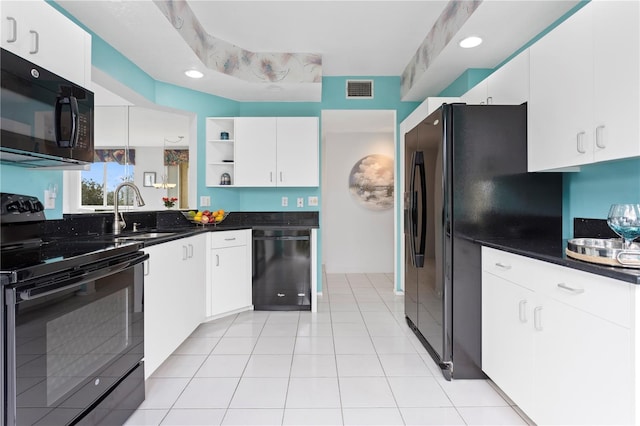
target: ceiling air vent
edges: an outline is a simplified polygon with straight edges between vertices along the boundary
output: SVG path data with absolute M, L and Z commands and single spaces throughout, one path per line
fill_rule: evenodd
M 373 80 L 347 80 L 346 85 L 346 99 L 353 99 L 357 98 L 362 99 L 369 99 L 373 98 Z

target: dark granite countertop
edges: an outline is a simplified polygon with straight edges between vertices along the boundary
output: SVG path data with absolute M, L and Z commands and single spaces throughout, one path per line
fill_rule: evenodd
M 486 240 L 474 240 L 481 245 L 544 261 L 579 270 L 627 282 L 633 284 L 640 285 L 640 269 L 606 266 L 573 259 L 569 257 L 564 253 L 567 246 L 567 240 L 540 240 L 528 239 L 524 240 L 520 239 L 488 239 Z
M 57 239 L 61 238 L 79 241 L 95 240 L 104 241 L 115 241 L 119 238 L 124 237 L 135 242 L 142 244 L 146 247 L 199 234 L 205 232 L 215 232 L 248 229 L 271 229 L 275 228 L 296 229 L 310 229 L 319 227 L 319 212 L 231 212 L 222 223 L 214 225 L 203 225 L 192 222 L 179 210 L 159 211 L 124 212 L 124 216 L 128 226 L 118 236 L 112 233 L 113 213 L 79 214 L 64 215 L 64 219 L 58 220 L 46 221 L 43 231 L 45 239 Z M 153 238 L 147 238 L 135 239 L 136 237 L 149 232 L 155 232 L 163 234 Z M 135 221 L 138 226 L 138 231 L 132 233 L 129 229 Z

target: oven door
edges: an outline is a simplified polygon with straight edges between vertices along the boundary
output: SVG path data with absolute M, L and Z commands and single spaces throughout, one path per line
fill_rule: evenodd
M 149 257 L 140 251 L 119 260 L 111 260 L 98 269 L 88 268 L 62 280 L 54 275 L 40 279 L 38 283 L 20 284 L 5 290 L 6 318 L 6 419 L 8 425 L 60 425 L 74 423 L 88 414 L 115 390 L 140 363 L 143 357 L 143 261 Z M 144 385 L 139 403 L 144 399 Z

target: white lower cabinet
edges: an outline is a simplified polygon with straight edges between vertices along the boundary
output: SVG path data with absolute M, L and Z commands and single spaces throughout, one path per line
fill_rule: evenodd
M 143 248 L 151 256 L 145 265 L 144 298 L 145 322 L 144 328 L 145 336 L 145 378 L 149 377 L 193 331 L 205 319 L 205 294 L 206 248 L 207 234 L 203 234 Z
M 207 284 L 207 316 L 221 316 L 252 308 L 251 273 L 251 230 L 236 230 L 232 231 L 219 231 L 210 233 L 210 251 L 209 258 L 210 272 Z
M 534 302 L 534 292 L 486 272 L 482 272 L 482 369 L 513 401 L 519 401 L 520 408 L 527 413 L 531 413 L 532 387 L 534 376 L 534 351 L 533 338 L 534 330 L 532 326 L 531 307 Z
M 635 288 L 627 283 L 484 247 L 482 251 L 482 292 L 483 370 L 536 424 L 616 424 L 634 424 L 635 393 L 632 325 Z

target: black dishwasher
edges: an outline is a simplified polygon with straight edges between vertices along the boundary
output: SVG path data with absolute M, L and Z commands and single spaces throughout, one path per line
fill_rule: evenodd
M 255 310 L 276 310 L 280 311 L 311 310 L 311 262 L 310 229 L 296 229 L 279 228 L 275 229 L 253 229 L 253 267 L 252 284 L 253 288 L 252 299 Z

